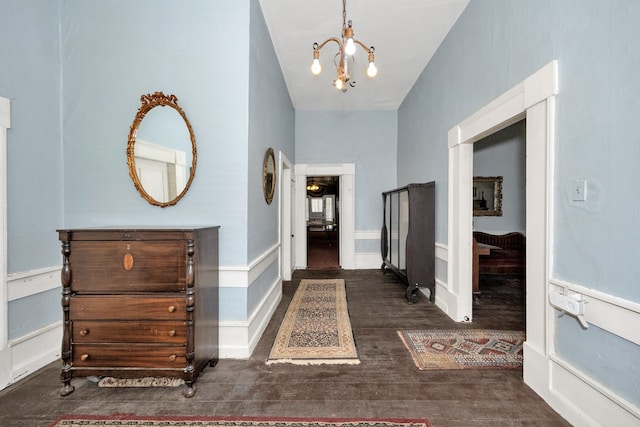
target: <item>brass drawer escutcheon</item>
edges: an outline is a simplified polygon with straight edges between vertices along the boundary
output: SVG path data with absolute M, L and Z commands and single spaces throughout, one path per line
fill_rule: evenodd
M 130 271 L 133 267 L 134 263 L 133 255 L 131 253 L 127 253 L 124 255 L 123 264 L 126 271 Z

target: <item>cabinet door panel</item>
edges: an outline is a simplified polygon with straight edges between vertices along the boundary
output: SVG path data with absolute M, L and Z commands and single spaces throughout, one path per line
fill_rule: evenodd
M 398 213 L 399 204 L 398 202 L 399 198 L 397 193 L 391 194 L 391 199 L 390 203 L 391 207 L 390 212 L 390 262 L 394 265 L 398 266 L 399 254 L 399 222 Z
M 407 241 L 409 229 L 409 202 L 408 191 L 402 191 L 398 193 L 399 198 L 398 203 L 399 203 L 398 214 L 398 237 L 399 241 L 398 246 L 398 261 L 397 265 L 399 270 L 406 274 L 407 266 Z

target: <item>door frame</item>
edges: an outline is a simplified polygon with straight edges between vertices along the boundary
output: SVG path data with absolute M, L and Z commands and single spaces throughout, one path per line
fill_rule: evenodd
M 342 269 L 355 269 L 355 164 L 350 162 L 345 164 L 295 164 L 295 171 L 295 262 L 296 268 L 307 268 L 307 241 L 305 209 L 306 205 L 306 184 L 308 176 L 339 176 L 339 201 L 336 205 L 339 213 L 338 233 L 340 265 Z
M 293 207 L 293 196 L 294 190 L 291 183 L 295 181 L 292 170 L 293 166 L 286 156 L 280 150 L 279 155 L 279 170 L 280 202 L 278 215 L 279 217 L 279 235 L 281 252 L 280 256 L 281 262 L 281 278 L 286 281 L 291 280 L 295 266 L 294 251 L 292 239 L 294 226 L 295 214 Z
M 449 158 L 448 207 L 448 283 L 440 293 L 439 306 L 456 321 L 471 321 L 473 301 L 472 292 L 472 217 L 473 143 L 486 137 L 522 119 L 526 118 L 526 204 L 527 208 L 526 223 L 527 236 L 526 253 L 526 341 L 524 345 L 524 381 L 545 399 L 549 388 L 549 351 L 548 286 L 551 269 L 551 257 L 553 230 L 552 216 L 554 135 L 555 121 L 555 96 L 558 92 L 558 63 L 554 60 L 526 79 L 451 129 L 448 135 Z
M 0 202 L 1 206 L 0 211 L 0 293 L 0 390 L 13 382 L 12 371 L 11 350 L 8 345 L 8 294 L 7 271 L 7 211 L 6 213 L 7 199 L 7 131 L 10 127 L 10 100 L 0 96 Z

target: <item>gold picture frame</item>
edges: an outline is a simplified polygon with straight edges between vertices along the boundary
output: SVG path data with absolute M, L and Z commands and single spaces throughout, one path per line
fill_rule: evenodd
M 271 147 L 266 151 L 263 163 L 263 171 L 262 176 L 264 197 L 267 204 L 271 204 L 273 200 L 275 191 L 276 181 L 276 168 L 274 151 Z
M 473 216 L 502 216 L 502 188 L 503 176 L 496 176 L 492 177 L 473 177 Z

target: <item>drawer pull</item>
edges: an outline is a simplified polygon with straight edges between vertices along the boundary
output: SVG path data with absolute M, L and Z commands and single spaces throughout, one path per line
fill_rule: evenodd
M 89 330 L 88 329 L 84 329 L 80 331 L 80 335 L 84 337 L 85 336 L 89 334 Z
M 169 356 L 169 360 L 171 361 L 175 361 L 176 360 L 176 356 L 177 355 L 173 354 Z
M 173 306 L 169 306 L 168 308 L 168 312 L 172 313 L 175 312 L 176 308 L 176 307 L 172 305 Z
M 82 354 L 80 358 L 82 361 L 86 361 L 89 357 L 89 354 Z
M 170 330 L 172 331 L 169 331 L 168 335 L 172 337 L 175 337 L 176 335 L 176 331 L 174 330 Z

